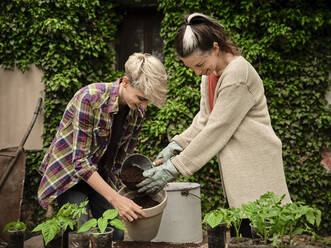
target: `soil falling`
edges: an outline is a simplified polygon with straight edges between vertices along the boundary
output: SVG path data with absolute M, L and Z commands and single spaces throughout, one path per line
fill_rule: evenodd
M 133 190 L 138 190 L 138 187 L 135 186 L 145 179 L 147 178 L 143 176 L 143 170 L 137 166 L 134 165 L 134 164 L 130 166 L 126 166 L 126 167 L 122 169 L 120 179 L 121 177 L 122 183 L 126 185 L 128 189 Z

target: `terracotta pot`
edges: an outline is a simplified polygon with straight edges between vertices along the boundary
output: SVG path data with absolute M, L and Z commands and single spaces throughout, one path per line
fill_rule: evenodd
M 130 238 L 135 241 L 151 241 L 157 235 L 161 221 L 163 211 L 167 203 L 167 192 L 163 189 L 151 198 L 155 201 L 160 203 L 154 207 L 148 208 L 143 209 L 147 216 L 146 218 L 141 218 L 136 220 L 132 222 L 126 222 L 124 223 L 127 229 Z M 119 190 L 119 194 L 126 197 L 130 199 L 134 199 L 138 194 L 136 191 L 132 191 L 127 188 L 128 187 L 124 187 Z
M 207 224 L 207 228 L 208 244 L 208 248 L 225 248 L 226 240 L 226 234 L 227 228 L 225 224 L 222 224 L 213 228 L 211 227 Z
M 7 231 L 8 235 L 8 248 L 23 248 L 24 246 L 24 238 L 25 230 L 21 230 L 13 231 L 9 230 Z

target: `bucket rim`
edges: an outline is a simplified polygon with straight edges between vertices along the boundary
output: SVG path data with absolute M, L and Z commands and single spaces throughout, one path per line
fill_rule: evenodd
M 196 189 L 201 187 L 201 185 L 197 183 L 193 182 L 173 182 L 168 184 L 168 185 L 171 184 L 181 184 L 179 183 L 184 184 L 184 183 L 191 184 L 185 187 L 186 186 L 184 186 L 180 188 L 173 189 L 169 189 L 165 188 L 166 192 L 171 192 L 182 191 L 186 191 Z

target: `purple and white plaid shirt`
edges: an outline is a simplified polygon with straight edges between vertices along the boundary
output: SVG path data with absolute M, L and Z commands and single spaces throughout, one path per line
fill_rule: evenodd
M 45 207 L 58 196 L 76 184 L 82 179 L 86 181 L 93 173 L 98 170 L 98 163 L 103 155 L 106 151 L 111 137 L 114 116 L 119 110 L 119 87 L 120 79 L 113 83 L 98 83 L 89 85 L 79 90 L 70 101 L 67 106 L 59 126 L 57 133 L 44 157 L 40 167 L 40 171 L 43 175 L 38 191 L 38 200 L 41 206 Z M 144 111 L 130 110 L 124 123 L 124 134 L 119 145 L 118 151 L 111 169 L 112 172 L 118 172 L 127 154 L 132 153 L 144 120 Z

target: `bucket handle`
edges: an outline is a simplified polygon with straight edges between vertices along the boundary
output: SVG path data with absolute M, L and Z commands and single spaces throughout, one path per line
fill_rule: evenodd
M 191 188 L 186 188 L 188 189 L 183 189 L 183 191 L 181 191 L 181 195 L 186 196 L 191 195 L 201 200 L 201 197 L 195 194 L 189 192 L 190 189 L 191 191 Z

